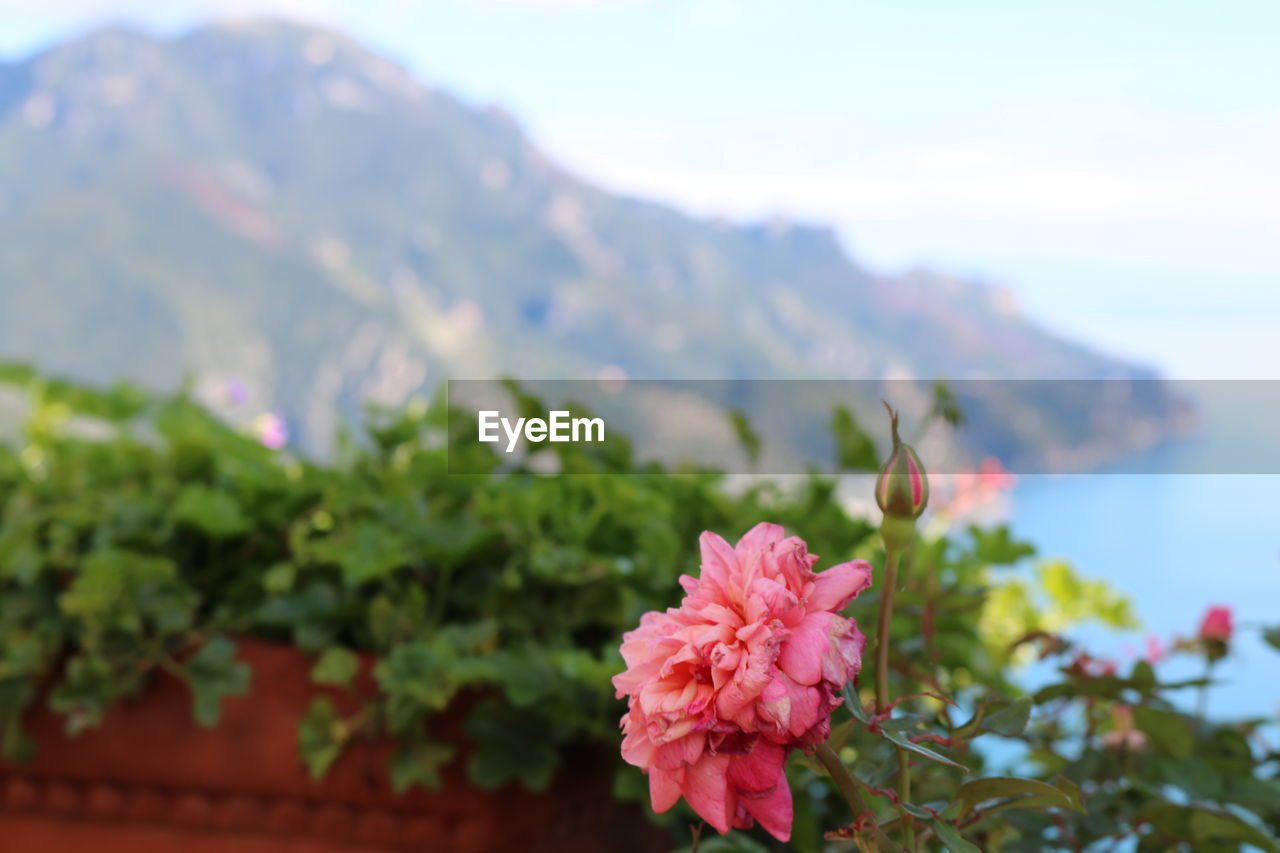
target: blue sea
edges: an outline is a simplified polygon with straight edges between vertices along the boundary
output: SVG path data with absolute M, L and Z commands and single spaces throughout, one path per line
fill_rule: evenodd
M 1022 476 L 1014 493 L 1010 525 L 1019 538 L 1033 541 L 1042 556 L 1066 558 L 1082 575 L 1103 578 L 1130 597 L 1143 624 L 1142 631 L 1121 633 L 1088 627 L 1072 632 L 1105 655 L 1130 661 L 1144 650 L 1146 633 L 1154 633 L 1168 644 L 1172 637 L 1193 635 L 1207 605 L 1226 604 L 1235 612 L 1237 635 L 1230 657 L 1217 666 L 1208 709 L 1214 717 L 1277 717 L 1280 713 L 1280 652 L 1262 642 L 1259 630 L 1264 625 L 1280 627 L 1280 475 L 1106 474 L 1066 476 Z M 1184 654 L 1156 668 L 1164 681 L 1201 676 L 1204 665 Z M 1174 470 L 1198 449 L 1194 444 L 1165 449 L 1157 454 L 1158 467 Z M 1186 691 L 1181 703 L 1190 708 L 1196 700 L 1192 691 Z

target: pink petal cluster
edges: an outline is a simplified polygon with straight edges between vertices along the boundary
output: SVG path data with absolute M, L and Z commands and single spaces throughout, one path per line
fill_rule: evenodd
M 1126 704 L 1118 704 L 1113 707 L 1113 728 L 1103 736 L 1103 746 L 1114 749 L 1123 749 L 1131 751 L 1141 751 L 1146 749 L 1148 741 L 1145 733 L 1136 728 L 1132 707 Z
M 288 443 L 289 435 L 287 424 L 282 416 L 274 412 L 261 414 L 254 422 L 254 430 L 260 443 L 271 450 L 280 450 Z
M 647 772 L 654 811 L 666 811 L 683 796 L 696 812 L 720 832 L 753 826 L 755 819 L 778 840 L 789 840 L 793 800 L 783 771 L 788 750 L 822 742 L 829 736 L 831 712 L 841 704 L 840 689 L 859 673 L 865 639 L 853 619 L 838 615 L 848 602 L 871 584 L 871 566 L 864 561 L 847 562 L 816 574 L 811 570 L 817 559 L 799 537 L 787 537 L 779 525 L 760 523 L 733 546 L 709 531 L 701 536 L 701 577 L 681 576 L 686 597 L 678 608 L 644 614 L 639 628 L 625 635 L 621 650 L 628 669 L 612 679 L 619 697 L 629 697 L 629 712 L 622 717 L 624 759 Z
M 1199 637 L 1203 640 L 1216 640 L 1225 643 L 1229 643 L 1233 633 L 1233 624 L 1232 611 L 1229 607 L 1217 605 L 1209 607 L 1203 617 L 1199 630 Z
M 931 485 L 937 482 L 939 494 L 930 499 L 937 511 L 953 518 L 960 518 L 990 508 L 997 507 L 1002 494 L 1010 491 L 1016 486 L 1017 477 L 1006 469 L 999 460 L 991 456 L 983 460 L 976 471 L 962 470 L 950 475 L 930 476 Z

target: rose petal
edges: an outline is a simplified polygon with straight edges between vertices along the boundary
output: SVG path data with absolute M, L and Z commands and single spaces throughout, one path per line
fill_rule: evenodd
M 738 560 L 733 548 L 721 537 L 709 531 L 704 531 L 700 537 L 701 566 L 700 583 L 705 584 L 710 583 L 718 590 L 726 589 L 729 576 L 738 570 Z
M 858 560 L 835 566 L 817 574 L 815 579 L 813 591 L 809 595 L 806 606 L 810 611 L 817 610 L 836 611 L 842 609 L 848 602 L 870 586 L 872 582 L 872 569 L 869 563 L 864 560 Z
M 816 684 L 822 677 L 823 657 L 831 652 L 831 620 L 840 618 L 823 610 L 809 615 L 792 630 L 787 642 L 782 645 L 777 664 L 797 683 L 808 686 Z
M 653 768 L 649 773 L 649 782 L 651 802 L 654 812 L 661 813 L 667 811 L 678 801 L 681 795 L 681 782 L 686 771 L 682 768 L 674 771 L 663 770 L 659 768 Z
M 767 832 L 781 842 L 789 842 L 793 816 L 793 808 L 792 793 L 781 770 L 778 782 L 770 793 L 762 797 L 742 797 L 739 801 L 756 819 Z
M 737 544 L 736 549 L 739 553 L 764 550 L 770 546 L 782 541 L 785 537 L 785 529 L 779 525 L 766 522 L 760 522 L 743 535 Z
M 785 750 L 779 745 L 760 739 L 747 754 L 733 757 L 728 767 L 729 782 L 737 792 L 761 795 L 769 793 L 778 783 L 785 760 Z
M 728 782 L 726 773 L 730 755 L 704 755 L 702 759 L 686 770 L 682 788 L 685 798 L 698 815 L 723 834 L 729 831 L 729 819 L 732 813 L 728 808 Z

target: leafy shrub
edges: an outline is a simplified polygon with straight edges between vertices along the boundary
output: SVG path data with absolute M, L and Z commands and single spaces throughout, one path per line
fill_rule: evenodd
M 388 771 L 396 787 L 437 784 L 456 747 L 438 734 L 440 715 L 466 694 L 469 779 L 486 788 L 514 781 L 536 789 L 548 783 L 569 743 L 587 740 L 615 749 L 621 711 L 609 679 L 622 668 L 617 642 L 643 612 L 675 603 L 680 573 L 697 573 L 697 535 L 708 528 L 735 537 L 764 518 L 800 533 L 827 562 L 860 556 L 884 565 L 876 529 L 844 508 L 832 478 L 729 487 L 712 471 L 667 472 L 637 464 L 623 448 L 604 455 L 569 444 L 550 445 L 562 475 L 500 469 L 498 459 L 473 445 L 452 450 L 478 454 L 483 475 L 448 475 L 449 438 L 442 405 L 371 414 L 365 438 L 344 441 L 334 461 L 322 464 L 266 449 L 182 396 L 156 400 L 129 386 L 97 392 L 9 366 L 0 372 L 9 389 L 0 410 L 22 409 L 23 427 L 0 451 L 0 740 L 11 758 L 39 748 L 22 733 L 23 710 L 46 701 L 75 733 L 96 725 L 114 701 L 141 692 L 157 669 L 181 675 L 190 685 L 196 719 L 216 726 L 222 697 L 249 689 L 249 672 L 235 657 L 235 638 L 251 636 L 293 645 L 314 659 L 313 680 L 352 688 L 363 657 L 372 659 L 377 690 L 349 717 L 321 698 L 299 722 L 301 760 L 319 777 L 351 741 L 387 734 L 399 745 Z M 852 769 L 871 816 L 850 814 L 815 757 L 800 756 L 788 770 L 796 794 L 795 850 L 897 845 L 888 838 L 911 821 L 922 845 L 969 850 L 1104 849 L 1129 837 L 1140 849 L 1273 850 L 1280 823 L 1280 758 L 1259 737 L 1263 721 L 1211 722 L 1170 701 L 1203 683 L 1166 684 L 1146 662 L 1124 673 L 1097 670 L 1061 633 L 1083 618 L 1129 622 L 1125 604 L 1104 588 L 1052 563 L 1030 575 L 1014 570 L 1034 553 L 1004 529 L 970 529 L 958 535 L 923 535 L 895 602 L 890 677 L 894 696 L 930 693 L 901 703 L 891 719 L 869 716 L 874 665 L 869 649 L 861 685 L 838 716 L 831 745 Z M 1015 667 L 1030 653 L 1062 660 L 1061 679 L 1030 696 L 1018 689 Z M 979 735 L 1015 745 L 1020 779 L 984 777 L 994 761 L 972 742 Z M 846 611 L 865 627 L 874 626 L 881 579 Z M 893 800 L 900 748 L 911 757 L 911 800 Z M 643 776 L 620 766 L 615 795 L 643 799 Z M 759 850 L 757 837 L 731 833 L 703 850 Z M 1143 737 L 1108 738 L 1128 721 Z

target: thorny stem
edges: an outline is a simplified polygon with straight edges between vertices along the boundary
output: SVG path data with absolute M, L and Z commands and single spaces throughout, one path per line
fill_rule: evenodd
M 871 811 L 862 796 L 857 783 L 853 778 L 849 770 L 831 747 L 825 742 L 816 747 L 815 754 L 833 780 L 837 788 L 852 810 L 856 818 Z
M 877 837 L 892 849 L 901 849 L 889 839 L 874 820 L 874 813 L 868 806 L 860 791 L 859 784 L 845 764 L 827 743 L 821 743 L 815 749 L 815 755 L 831 777 L 837 788 L 852 810 L 855 821 L 862 815 L 871 815 Z
M 878 714 L 890 713 L 892 707 L 889 688 L 889 650 L 894 596 L 897 583 L 897 570 L 900 562 L 898 548 L 885 537 L 886 557 L 884 578 L 881 594 L 877 628 L 876 701 Z M 908 750 L 897 746 L 899 810 L 901 814 L 907 850 L 916 851 L 915 829 L 911 817 L 905 810 L 905 804 L 910 802 L 910 763 Z
M 890 707 L 889 684 L 889 637 L 892 618 L 894 592 L 896 587 L 897 563 L 897 554 L 887 546 L 885 568 L 878 615 L 875 682 L 877 713 L 885 713 Z

